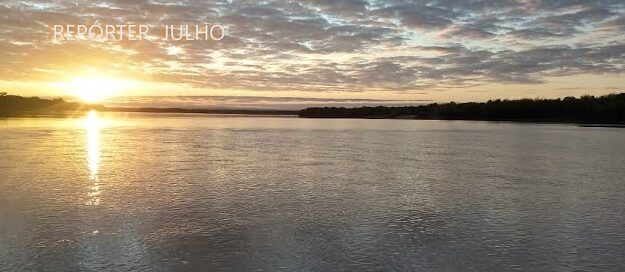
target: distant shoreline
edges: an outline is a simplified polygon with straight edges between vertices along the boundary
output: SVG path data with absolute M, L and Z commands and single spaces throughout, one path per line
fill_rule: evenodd
M 287 110 L 249 109 L 195 109 L 173 108 L 162 108 L 146 107 L 136 108 L 114 107 L 106 107 L 101 111 L 106 112 L 127 112 L 150 113 L 187 113 L 210 114 L 235 114 L 258 115 L 287 115 L 298 116 L 299 111 L 295 110 Z
M 106 107 L 102 105 L 85 104 L 74 102 L 67 102 L 62 99 L 45 99 L 34 97 L 24 97 L 12 95 L 0 95 L 0 117 L 39 116 L 64 116 L 80 114 L 90 110 L 105 112 L 154 113 L 175 113 L 279 116 L 296 116 L 302 118 L 353 119 L 391 119 L 414 120 L 453 120 L 478 121 L 545 123 L 558 123 L 579 124 L 586 127 L 625 127 L 625 92 L 598 97 L 584 96 L 580 98 L 568 97 L 561 99 L 545 99 L 497 100 L 480 103 L 458 103 L 434 104 L 400 107 L 387 107 L 383 106 L 373 107 L 343 108 L 330 107 L 318 108 L 308 108 L 300 110 L 244 109 L 197 109 L 142 107 L 138 108 L 124 107 Z
M 625 125 L 625 93 L 596 96 L 583 96 L 579 98 L 567 97 L 560 99 L 531 99 L 509 100 L 492 100 L 485 102 L 456 103 L 452 102 L 443 104 L 434 103 L 425 105 L 402 107 L 388 107 L 384 106 L 372 107 L 344 108 L 330 107 L 318 108 L 309 108 L 301 110 L 299 116 L 305 118 L 349 118 L 372 119 L 407 119 L 430 120 L 460 120 L 483 121 L 503 121 L 545 123 L 607 124 Z
M 102 112 L 125 112 L 158 113 L 187 113 L 210 114 L 237 114 L 260 115 L 285 115 L 298 116 L 299 111 L 295 110 L 250 109 L 200 109 L 168 108 L 142 107 L 137 108 L 125 107 L 106 107 L 102 105 L 92 104 L 86 104 L 75 102 L 67 102 L 61 98 L 51 99 L 46 99 L 35 97 L 25 97 L 13 95 L 0 95 L 0 117 L 12 117 L 42 115 L 59 115 L 57 116 L 79 114 L 91 110 L 96 110 Z

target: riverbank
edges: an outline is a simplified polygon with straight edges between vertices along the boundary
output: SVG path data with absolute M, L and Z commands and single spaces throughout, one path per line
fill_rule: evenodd
M 597 97 L 591 96 L 583 96 L 579 98 L 567 97 L 560 99 L 531 99 L 509 100 L 491 100 L 487 102 L 453 103 L 420 105 L 404 107 L 387 107 L 383 106 L 373 107 L 345 108 L 328 107 L 320 108 L 308 108 L 300 111 L 299 117 L 310 118 L 352 118 L 375 119 L 410 119 L 433 120 L 462 120 L 495 121 L 534 122 L 559 123 L 599 124 L 625 124 L 625 92 Z
M 401 107 L 387 107 L 383 106 L 371 107 L 345 108 L 330 107 L 316 108 L 308 108 L 301 110 L 247 109 L 200 109 L 144 107 L 140 108 L 122 107 L 106 107 L 102 105 L 86 104 L 65 101 L 61 99 L 45 99 L 34 97 L 24 97 L 12 95 L 0 95 L 0 117 L 9 117 L 43 115 L 61 116 L 66 115 L 76 115 L 91 110 L 106 112 L 176 113 L 213 114 L 271 115 L 298 116 L 302 118 L 337 118 L 382 119 L 432 120 L 508 121 L 513 122 L 548 123 L 570 123 L 581 124 L 585 126 L 605 126 L 620 127 L 625 126 L 625 93 L 600 96 L 602 97 L 584 96 L 579 98 L 571 97 L 556 99 L 493 100 L 482 103 L 454 103 L 421 105 Z

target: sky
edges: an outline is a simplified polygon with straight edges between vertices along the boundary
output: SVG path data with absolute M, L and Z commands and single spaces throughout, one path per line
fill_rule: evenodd
M 1 0 L 0 8 L 0 91 L 27 96 L 76 97 L 76 79 L 97 76 L 122 82 L 125 87 L 102 103 L 114 105 L 265 108 L 299 108 L 312 105 L 405 105 L 438 102 L 485 101 L 489 99 L 538 98 L 607 94 L 625 90 L 625 0 L 530 0 L 526 1 L 506 0 L 370 1 L 364 0 L 251 1 L 207 1 L 191 0 L 169 1 L 125 0 L 81 1 L 58 0 L 46 1 L 25 1 Z M 145 24 L 155 28 L 167 24 L 220 24 L 228 30 L 221 41 L 174 41 L 155 38 L 138 41 L 52 41 L 48 28 L 55 24 L 97 24 Z

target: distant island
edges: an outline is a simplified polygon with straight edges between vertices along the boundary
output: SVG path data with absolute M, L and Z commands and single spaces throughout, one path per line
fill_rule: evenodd
M 589 124 L 625 124 L 625 93 L 596 97 L 587 95 L 579 98 L 567 97 L 560 99 L 531 99 L 509 100 L 492 100 L 482 103 L 452 103 L 439 104 L 435 103 L 426 105 L 399 107 L 387 107 L 383 106 L 373 107 L 343 108 L 330 107 L 318 108 L 308 108 L 300 111 L 299 116 L 306 118 L 359 118 L 382 119 L 420 119 L 443 120 L 469 120 L 547 122 L 559 122 Z
M 102 111 L 115 112 L 133 112 L 156 113 L 186 113 L 209 114 L 219 114 L 260 115 L 298 115 L 300 111 L 294 110 L 279 110 L 265 109 L 267 110 L 259 109 L 196 109 L 174 108 L 165 108 L 143 107 L 138 108 L 120 107 L 105 107 Z
M 47 115 L 79 113 L 90 110 L 110 112 L 184 113 L 227 114 L 274 115 L 296 115 L 303 118 L 347 118 L 453 120 L 515 121 L 536 122 L 560 122 L 586 124 L 616 124 L 625 125 L 625 93 L 605 95 L 600 97 L 588 96 L 583 96 L 579 98 L 567 97 L 560 99 L 491 100 L 487 102 L 456 103 L 452 102 L 441 104 L 435 103 L 424 105 L 397 107 L 388 107 L 384 106 L 348 108 L 338 107 L 314 107 L 297 111 L 285 110 L 224 109 L 147 108 L 107 107 L 100 105 L 87 104 L 66 101 L 60 98 L 52 99 L 46 99 L 35 97 L 25 97 L 0 93 L 0 117 L 6 117 L 30 115 Z

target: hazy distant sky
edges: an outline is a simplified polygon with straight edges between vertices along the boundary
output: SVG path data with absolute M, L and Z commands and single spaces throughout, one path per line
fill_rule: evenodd
M 0 1 L 0 89 L 11 93 L 46 96 L 69 95 L 53 83 L 93 70 L 142 83 L 123 95 L 193 95 L 274 99 L 280 97 L 299 99 L 349 99 L 412 101 L 485 100 L 491 98 L 548 97 L 588 94 L 602 94 L 625 90 L 625 0 L 538 0 L 530 1 L 496 0 L 478 1 L 462 0 L 418 1 L 314 0 L 306 1 L 145 1 L 123 0 L 87 1 L 54 0 L 50 1 Z M 160 40 L 113 42 L 80 41 L 53 43 L 48 36 L 48 25 L 75 23 L 91 24 L 97 21 L 106 23 L 177 24 L 220 23 L 229 29 L 226 38 L 218 42 L 167 42 Z

